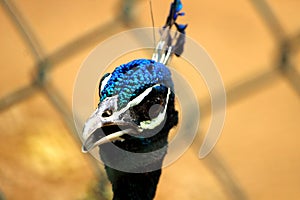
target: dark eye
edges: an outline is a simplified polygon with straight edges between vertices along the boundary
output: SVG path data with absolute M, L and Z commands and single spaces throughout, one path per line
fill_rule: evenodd
M 112 110 L 106 110 L 102 113 L 102 117 L 106 118 L 104 117 L 110 117 L 112 114 L 113 113 Z
M 154 104 L 162 104 L 162 99 L 160 97 L 156 97 L 154 100 Z

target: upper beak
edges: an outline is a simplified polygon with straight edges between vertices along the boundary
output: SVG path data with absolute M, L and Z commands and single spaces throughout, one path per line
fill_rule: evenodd
M 127 122 L 126 123 L 121 121 L 117 119 L 113 116 L 109 117 L 102 117 L 102 113 L 101 112 L 98 108 L 90 117 L 86 122 L 84 126 L 82 135 L 83 139 L 83 143 L 82 150 L 85 153 L 90 151 L 96 147 L 102 144 L 110 142 L 117 140 L 125 140 L 119 137 L 123 135 L 131 133 L 137 133 L 137 131 L 131 123 Z M 108 133 L 104 133 L 104 129 L 108 128 L 109 127 L 116 127 L 118 128 L 114 128 Z

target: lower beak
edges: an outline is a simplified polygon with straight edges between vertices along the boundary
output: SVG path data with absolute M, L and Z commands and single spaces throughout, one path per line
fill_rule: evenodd
M 132 133 L 133 131 L 133 129 L 128 129 L 122 130 L 112 133 L 108 135 L 105 135 L 102 128 L 99 128 L 90 134 L 90 135 L 84 142 L 83 141 L 82 152 L 86 153 L 98 146 L 106 143 L 111 142 L 118 140 L 122 141 L 125 140 L 121 138 L 122 135 Z

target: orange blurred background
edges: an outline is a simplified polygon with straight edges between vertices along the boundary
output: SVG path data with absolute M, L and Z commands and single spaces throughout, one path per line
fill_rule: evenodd
M 155 199 L 188 199 L 203 200 L 218 199 L 293 200 L 300 199 L 300 134 L 300 104 L 299 100 L 300 90 L 300 1 L 293 0 L 245 1 L 191 1 L 183 0 L 185 15 L 179 22 L 189 24 L 187 34 L 205 48 L 217 65 L 223 79 L 227 93 L 227 113 L 222 135 L 213 152 L 203 160 L 199 160 L 197 155 L 202 140 L 203 134 L 198 137 L 188 151 L 176 162 L 163 170 Z M 101 165 L 97 164 L 93 158 L 81 153 L 80 145 L 74 129 L 71 110 L 73 85 L 81 64 L 95 46 L 112 35 L 132 28 L 152 26 L 148 0 L 123 0 L 55 1 L 45 0 L 15 1 L 1 0 L 0 13 L 0 61 L 2 66 L 0 70 L 0 180 L 0 198 L 13 200 L 24 199 L 66 200 L 81 199 L 111 199 L 111 192 Z M 170 0 L 152 0 L 155 26 L 163 25 L 169 10 Z M 204 117 L 198 134 L 203 133 L 209 121 L 209 117 Z M 203 95 L 204 101 L 210 97 Z

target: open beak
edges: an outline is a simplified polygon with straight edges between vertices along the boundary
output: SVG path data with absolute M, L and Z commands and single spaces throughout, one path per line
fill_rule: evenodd
M 97 109 L 86 122 L 84 126 L 82 135 L 83 139 L 83 141 L 82 152 L 86 153 L 90 151 L 99 145 L 114 141 L 119 140 L 123 141 L 124 139 L 120 137 L 125 134 L 135 134 L 139 131 L 135 128 L 132 123 L 128 122 L 124 122 L 118 119 L 115 118 L 118 116 L 103 117 L 101 112 Z

